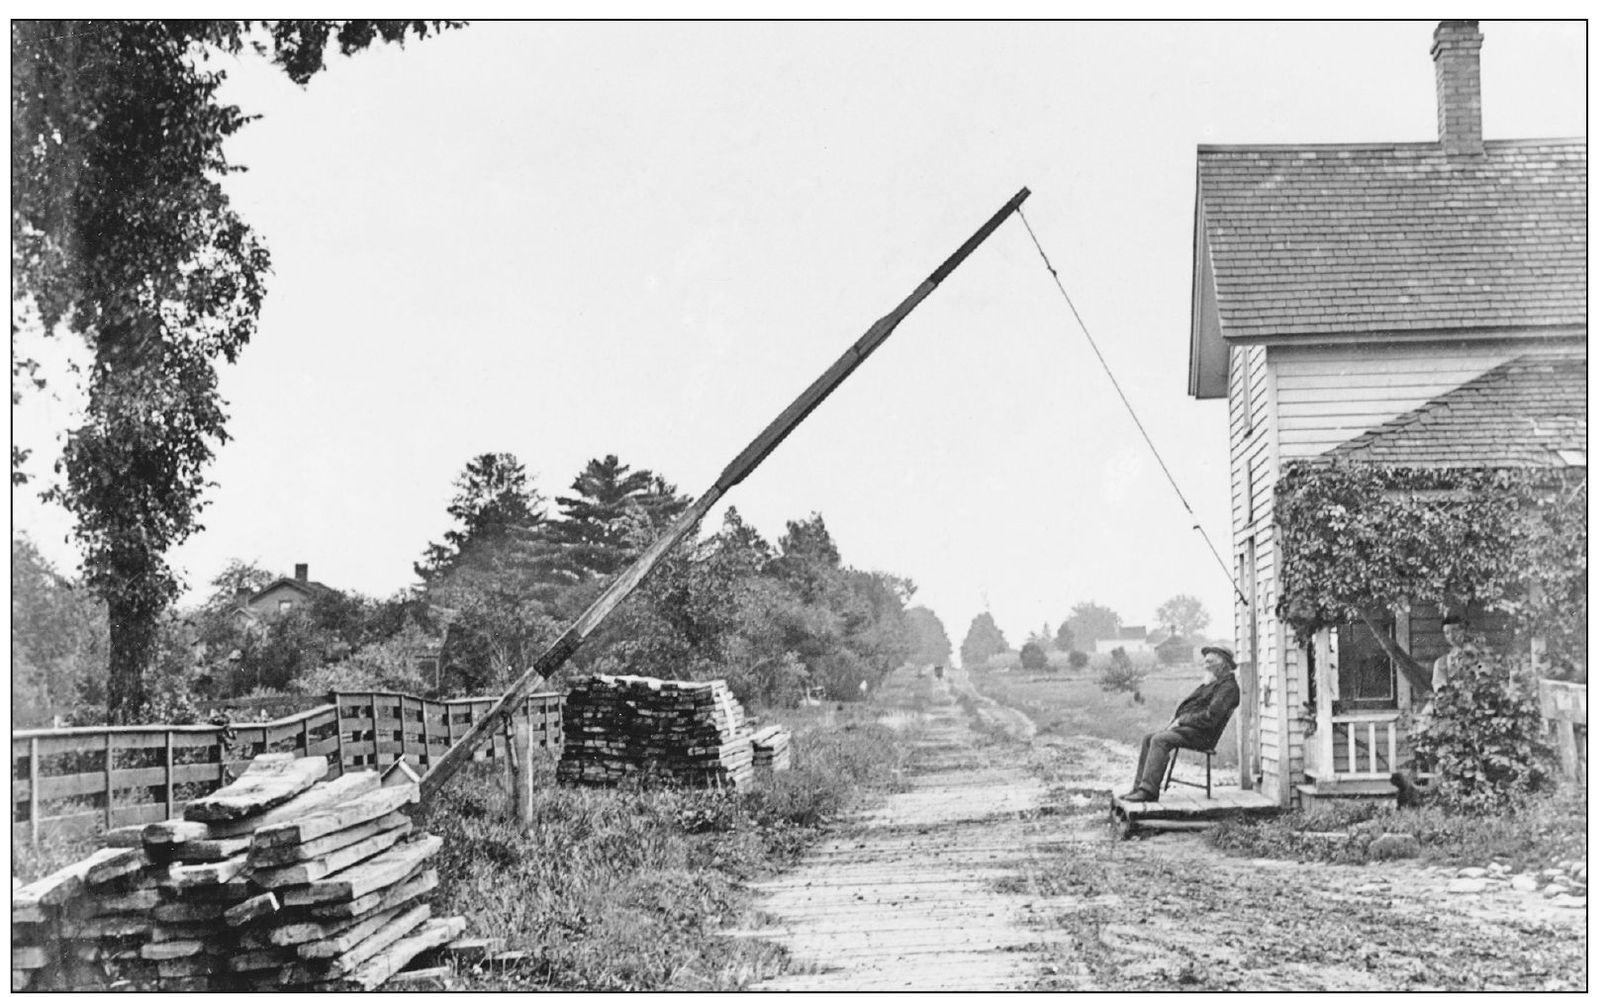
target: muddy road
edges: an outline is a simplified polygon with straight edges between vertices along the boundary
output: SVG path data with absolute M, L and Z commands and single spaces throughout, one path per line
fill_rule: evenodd
M 1498 887 L 1479 894 L 1452 893 L 1450 873 L 1412 861 L 1345 866 L 1228 857 L 1207 845 L 1199 833 L 1169 833 L 1119 840 L 1106 820 L 1107 789 L 1132 776 L 1132 747 L 1070 735 L 1042 735 L 1024 715 L 978 695 L 961 675 L 930 683 L 920 714 L 890 702 L 889 722 L 914 725 L 920 746 L 910 763 L 909 790 L 856 817 L 782 877 L 760 884 L 754 933 L 777 940 L 792 953 L 794 971 L 763 986 L 783 990 L 1237 990 L 1578 989 L 1586 986 L 1585 911 L 1554 906 L 1539 895 Z

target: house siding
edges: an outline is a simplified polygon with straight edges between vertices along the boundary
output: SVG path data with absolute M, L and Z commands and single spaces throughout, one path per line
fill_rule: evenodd
M 1277 370 L 1278 388 L 1275 399 L 1279 453 L 1283 461 L 1314 457 L 1455 388 L 1520 354 L 1568 356 L 1585 355 L 1581 340 L 1517 339 L 1388 345 L 1366 343 L 1331 346 L 1269 346 L 1269 364 Z

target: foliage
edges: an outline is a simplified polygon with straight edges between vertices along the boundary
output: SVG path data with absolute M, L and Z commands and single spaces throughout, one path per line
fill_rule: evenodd
M 200 527 L 206 465 L 227 437 L 215 362 L 234 362 L 254 332 L 269 264 L 267 252 L 230 206 L 218 180 L 231 169 L 222 146 L 249 118 L 238 108 L 216 100 L 224 72 L 209 68 L 209 59 L 254 44 L 301 83 L 322 67 L 325 41 L 334 30 L 343 52 L 437 30 L 426 22 L 281 22 L 109 20 L 86 22 L 12 21 L 12 257 L 14 310 L 25 325 L 81 337 L 92 351 L 83 424 L 69 434 L 56 468 L 63 477 L 45 492 L 73 514 L 87 584 L 106 602 L 109 625 L 109 707 L 119 720 L 136 717 L 147 690 L 142 677 L 155 652 L 160 615 L 178 595 L 179 583 L 163 556 Z M 14 353 L 13 371 L 37 375 L 37 365 Z M 25 455 L 13 448 L 13 478 L 22 477 Z M 270 41 L 252 42 L 264 30 Z
M 1440 779 L 1437 795 L 1456 809 L 1497 813 L 1515 809 L 1521 798 L 1550 789 L 1556 759 L 1539 712 L 1534 682 L 1517 659 L 1505 659 L 1476 639 L 1459 648 L 1461 659 L 1441 689 L 1435 692 L 1428 724 L 1412 738 L 1415 750 L 1433 758 Z
M 484 453 L 470 460 L 454 483 L 454 494 L 446 509 L 457 525 L 445 533 L 442 542 L 428 544 L 422 563 L 415 563 L 415 572 L 428 583 L 449 573 L 458 566 L 485 558 L 500 545 L 506 544 L 515 531 L 533 530 L 543 521 L 542 498 L 529 484 L 526 469 L 511 453 Z
M 1131 659 L 1124 648 L 1118 647 L 1111 651 L 1107 665 L 1103 669 L 1099 677 L 1099 684 L 1102 689 L 1111 692 L 1128 692 L 1136 704 L 1144 702 L 1141 684 L 1147 673 Z
M 1408 610 L 1414 603 L 1435 603 L 1445 608 L 1477 604 L 1509 614 L 1522 632 L 1546 639 L 1545 661 L 1551 675 L 1584 680 L 1586 625 L 1586 481 L 1577 473 L 1547 469 L 1414 469 L 1365 464 L 1303 462 L 1287 468 L 1276 488 L 1275 521 L 1282 534 L 1280 617 L 1296 626 L 1302 640 L 1318 629 L 1384 609 Z
M 1067 662 L 1069 670 L 1080 671 L 1088 667 L 1090 657 L 1087 652 L 1080 650 L 1070 650 L 1067 655 Z
M 924 606 L 912 606 L 906 610 L 907 626 L 912 635 L 915 647 L 911 659 L 915 664 L 923 666 L 945 666 L 953 653 L 953 647 L 942 622 L 932 610 Z
M 1045 670 L 1049 668 L 1049 659 L 1043 647 L 1034 640 L 1028 640 L 1023 646 L 1020 653 L 1020 660 L 1022 668 L 1026 670 Z
M 982 664 L 992 656 L 1009 650 L 1009 643 L 989 612 L 986 611 L 975 616 L 962 643 L 960 653 L 963 664 L 970 666 Z
M 107 657 L 104 605 L 92 595 L 57 572 L 26 534 L 13 535 L 11 550 L 11 656 L 13 725 L 20 726 L 48 725 L 54 715 L 65 714 L 89 698 L 103 702 Z
M 419 695 L 434 691 L 434 674 L 427 674 L 423 666 L 433 666 L 438 659 L 439 642 L 417 627 L 411 625 L 388 639 L 360 647 L 350 658 L 312 666 L 290 681 L 289 689 L 300 694 L 318 696 L 337 690 L 382 690 Z
M 1114 609 L 1088 601 L 1074 605 L 1069 616 L 1058 629 L 1055 646 L 1063 650 L 1082 650 L 1088 652 L 1094 651 L 1097 640 L 1117 637 L 1121 623 L 1121 617 Z
M 1170 598 L 1157 608 L 1156 618 L 1161 627 L 1188 640 L 1195 640 L 1205 631 L 1210 622 L 1210 616 L 1199 598 L 1185 594 L 1179 594 Z
M 610 577 L 629 564 L 641 547 L 640 531 L 634 526 L 633 509 L 645 515 L 649 525 L 648 540 L 662 532 L 689 503 L 661 476 L 645 469 L 633 470 L 612 453 L 601 459 L 590 460 L 570 485 L 575 494 L 556 498 L 563 516 L 555 523 L 555 538 L 566 550 L 565 562 L 571 580 L 578 582 L 600 577 Z

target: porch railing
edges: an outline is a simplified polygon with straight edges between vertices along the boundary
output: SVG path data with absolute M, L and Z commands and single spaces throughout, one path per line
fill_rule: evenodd
M 1553 724 L 1558 746 L 1561 774 L 1565 781 L 1586 783 L 1587 685 L 1551 680 L 1540 680 L 1538 684 L 1539 707 L 1542 717 Z
M 1328 732 L 1321 726 L 1309 742 L 1313 747 L 1307 774 L 1321 781 L 1385 780 L 1398 767 L 1399 741 L 1404 716 L 1395 710 L 1377 712 L 1335 714 L 1328 717 Z

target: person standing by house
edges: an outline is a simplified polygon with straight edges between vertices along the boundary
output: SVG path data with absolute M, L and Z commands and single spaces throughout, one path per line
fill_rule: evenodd
M 1431 685 L 1433 693 L 1441 690 L 1448 680 L 1460 669 L 1468 653 L 1468 635 L 1465 621 L 1459 613 L 1449 613 L 1442 619 L 1442 632 L 1449 651 L 1435 659 L 1433 664 Z
M 1196 750 L 1212 750 L 1239 702 L 1240 693 L 1235 674 L 1236 666 L 1231 652 L 1221 647 L 1207 646 L 1200 649 L 1207 679 L 1186 697 L 1177 708 L 1173 720 L 1167 728 L 1149 734 L 1142 740 L 1133 789 L 1121 799 L 1131 802 L 1151 802 L 1157 799 L 1169 759 L 1176 748 L 1184 747 Z

